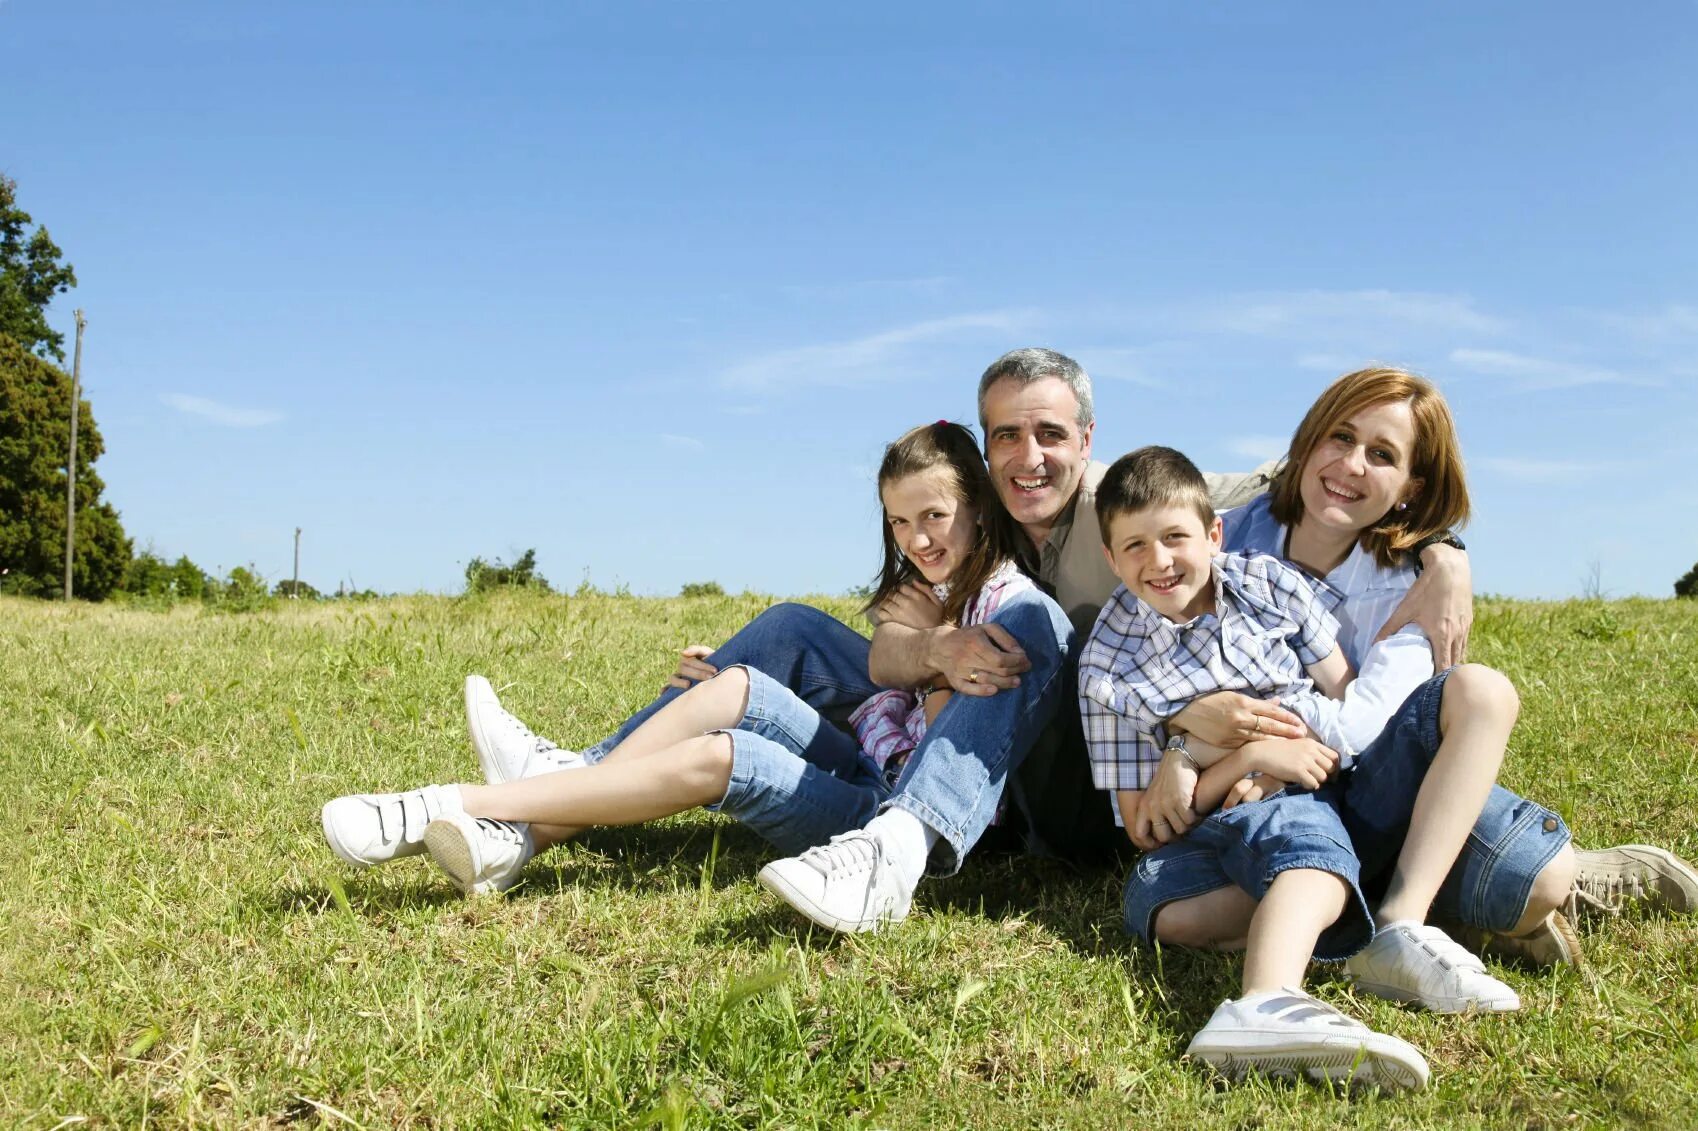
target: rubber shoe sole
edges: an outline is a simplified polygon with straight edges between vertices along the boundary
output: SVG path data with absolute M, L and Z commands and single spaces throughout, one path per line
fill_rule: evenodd
M 1329 1081 L 1350 1086 L 1373 1086 L 1385 1091 L 1407 1091 L 1424 1089 L 1429 1079 L 1429 1068 L 1419 1053 L 1400 1039 L 1372 1033 L 1367 1041 L 1345 1036 L 1294 1037 L 1289 1035 L 1231 1031 L 1208 1035 L 1212 1038 L 1204 1042 L 1202 1034 L 1190 1044 L 1186 1055 L 1209 1065 L 1228 1080 L 1237 1081 L 1250 1071 L 1272 1077 L 1305 1077 L 1317 1081 Z

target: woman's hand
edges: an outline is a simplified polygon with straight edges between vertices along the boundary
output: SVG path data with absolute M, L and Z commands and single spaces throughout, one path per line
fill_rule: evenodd
M 1144 794 L 1142 813 L 1149 817 L 1151 836 L 1162 844 L 1170 843 L 1187 833 L 1198 819 L 1193 807 L 1199 774 L 1176 753 L 1165 753 L 1154 778 Z
M 930 586 L 916 581 L 911 581 L 902 586 L 877 606 L 876 611 L 880 623 L 896 623 L 912 629 L 927 629 L 939 627 L 943 623 L 941 602 L 937 599 Z
M 1416 624 L 1425 632 L 1433 650 L 1435 674 L 1464 661 L 1473 616 L 1470 563 L 1466 553 L 1443 543 L 1428 547 L 1422 554 L 1423 571 L 1390 616 L 1376 638 L 1376 642 L 1385 639 L 1410 623 Z
M 718 668 L 706 662 L 706 658 L 714 654 L 714 649 L 706 646 L 690 645 L 681 650 L 678 669 L 666 682 L 665 687 L 670 688 L 688 689 L 696 683 L 709 679 L 718 674 Z
M 1261 738 L 1303 738 L 1308 732 L 1301 718 L 1274 701 L 1254 698 L 1237 692 L 1220 691 L 1195 699 L 1168 721 L 1168 731 L 1190 733 L 1210 745 L 1231 749 Z
M 1273 795 L 1285 788 L 1288 783 L 1269 774 L 1263 773 L 1241 779 L 1232 786 L 1220 807 L 1223 812 L 1240 804 L 1248 804 Z
M 1285 783 L 1299 784 L 1309 791 L 1318 788 L 1336 771 L 1338 760 L 1336 752 L 1317 741 L 1308 738 L 1268 740 L 1246 745 L 1245 752 L 1250 754 L 1250 763 L 1255 771 Z

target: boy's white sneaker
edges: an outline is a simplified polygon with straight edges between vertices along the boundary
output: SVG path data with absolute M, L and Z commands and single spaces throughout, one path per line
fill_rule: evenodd
M 773 861 L 760 870 L 758 881 L 816 924 L 835 931 L 850 933 L 874 931 L 885 925 L 902 921 L 909 912 L 913 888 L 905 885 L 893 863 L 887 858 L 884 843 L 875 835 L 862 828 L 832 838 L 826 845 L 816 846 L 797 856 Z
M 1211 1065 L 1228 1079 L 1237 1080 L 1251 1069 L 1270 1076 L 1304 1075 L 1312 1079 L 1379 1086 L 1382 1090 L 1418 1090 L 1428 1084 L 1429 1068 L 1421 1054 L 1405 1041 L 1373 1030 L 1298 989 L 1288 988 L 1223 1002 L 1189 1044 L 1187 1055 Z
M 516 717 L 502 707 L 488 679 L 475 674 L 466 677 L 464 695 L 468 729 L 488 784 L 498 784 L 585 765 L 582 755 L 560 747 L 548 739 L 535 734 Z
M 1379 929 L 1368 946 L 1346 960 L 1346 968 L 1360 989 L 1381 998 L 1418 1005 L 1442 1013 L 1515 1011 L 1521 1006 L 1516 991 L 1487 973 L 1479 957 L 1451 939 L 1439 928 L 1412 921 L 1400 921 Z
M 426 826 L 437 817 L 462 810 L 458 786 L 430 785 L 403 793 L 361 794 L 339 797 L 325 804 L 320 817 L 325 838 L 336 855 L 356 868 L 364 868 L 395 859 L 423 853 Z
M 474 817 L 462 811 L 444 815 L 430 822 L 424 833 L 424 842 L 432 859 L 462 893 L 468 896 L 506 891 L 517 882 L 525 864 L 535 855 L 535 846 L 527 824 Z

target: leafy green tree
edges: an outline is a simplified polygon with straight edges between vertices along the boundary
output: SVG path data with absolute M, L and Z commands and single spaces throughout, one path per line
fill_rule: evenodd
M 170 575 L 172 591 L 178 598 L 186 600 L 202 600 L 206 594 L 211 580 L 206 572 L 185 555 L 180 557 L 170 568 Z
M 60 263 L 62 252 L 42 226 L 29 233 L 32 217 L 16 205 L 15 182 L 0 174 L 0 336 L 9 337 L 37 355 L 64 362 L 63 334 L 52 330 L 44 315 L 54 296 L 74 287 L 77 283 L 72 265 Z
M 49 597 L 62 592 L 65 537 L 66 458 L 68 454 L 71 383 L 68 375 L 5 336 L 0 336 L 0 572 L 0 587 L 8 592 Z M 88 402 L 80 401 L 73 585 L 77 597 L 99 601 L 118 588 L 131 559 L 131 543 L 123 531 L 117 511 L 100 499 L 104 484 L 91 465 L 105 450 Z
M 1698 564 L 1695 564 L 1688 572 L 1675 582 L 1674 588 L 1676 597 L 1698 598 Z
M 465 573 L 468 594 L 481 593 L 500 588 L 527 588 L 546 593 L 551 591 L 549 583 L 536 569 L 535 549 L 528 549 L 510 566 L 498 559 L 493 562 L 486 562 L 480 557 L 475 557 L 468 563 Z
M 706 581 L 708 582 L 687 583 L 681 587 L 680 596 L 685 598 L 704 597 L 721 597 L 725 595 L 723 587 L 717 581 Z
M 321 600 L 322 594 L 307 582 L 303 581 L 297 583 L 292 579 L 284 579 L 277 582 L 273 590 L 273 595 L 283 598 L 293 597 L 305 600 Z

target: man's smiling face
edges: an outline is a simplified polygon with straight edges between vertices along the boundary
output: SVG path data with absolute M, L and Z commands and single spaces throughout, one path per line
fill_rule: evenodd
M 980 409 L 986 432 L 986 456 L 995 487 L 1006 508 L 1036 545 L 1043 545 L 1062 510 L 1072 504 L 1091 451 L 1092 425 L 1081 428 L 1078 422 L 1078 400 L 1064 380 L 1048 377 L 1024 384 L 1012 379 L 1001 379 L 989 387 L 981 398 Z

